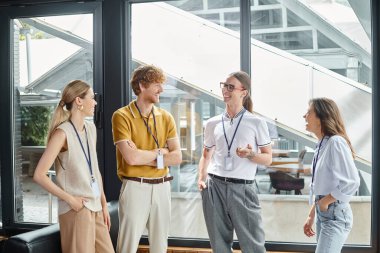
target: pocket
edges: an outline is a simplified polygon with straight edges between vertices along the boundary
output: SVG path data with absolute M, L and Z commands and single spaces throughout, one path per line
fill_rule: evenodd
M 123 200 L 123 196 L 126 189 L 128 180 L 123 180 L 123 182 L 120 190 L 119 197 L 119 201 L 122 201 Z
M 322 221 L 331 220 L 335 220 L 334 212 L 335 208 L 335 204 L 333 203 L 329 205 L 327 210 L 326 211 L 322 211 L 320 208 L 319 204 L 315 205 L 317 206 L 317 210 L 320 216 Z
M 212 206 L 214 205 L 213 194 L 213 189 L 212 191 L 213 185 L 212 179 L 208 178 L 206 181 L 206 185 L 207 187 L 201 191 L 201 195 L 203 203 L 210 202 Z
M 208 185 L 208 179 L 206 179 L 205 182 L 206 188 L 205 188 L 200 191 L 200 194 L 203 200 L 204 196 L 204 195 L 207 190 L 209 186 Z
M 203 188 L 201 192 L 200 190 L 200 194 L 203 200 L 204 196 L 204 195 L 207 189 L 206 187 L 204 190 Z
M 353 222 L 352 211 L 350 207 L 351 206 L 346 206 L 339 211 L 343 222 L 344 222 L 345 228 L 345 229 L 350 230 L 352 229 Z
M 76 211 L 72 209 L 71 210 L 75 212 L 77 214 L 84 210 L 86 207 L 83 203 L 83 206 L 77 211 Z
M 254 184 L 246 184 L 244 188 L 245 193 L 244 200 L 245 198 L 244 202 L 245 206 L 249 208 L 260 208 L 259 202 L 258 195 L 256 192 L 256 188 L 252 185 Z
M 77 212 L 72 209 L 70 209 L 70 210 L 64 213 L 59 215 L 58 218 L 61 219 L 67 219 L 65 218 L 71 215 L 74 215 L 72 214 Z

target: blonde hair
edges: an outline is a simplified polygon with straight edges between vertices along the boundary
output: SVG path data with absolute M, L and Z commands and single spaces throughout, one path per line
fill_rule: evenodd
M 61 99 L 54 112 L 51 120 L 49 129 L 47 137 L 47 141 L 49 141 L 57 127 L 61 124 L 69 119 L 71 115 L 71 111 L 74 101 L 76 97 L 84 98 L 91 86 L 85 82 L 81 80 L 75 80 L 67 84 L 62 93 Z

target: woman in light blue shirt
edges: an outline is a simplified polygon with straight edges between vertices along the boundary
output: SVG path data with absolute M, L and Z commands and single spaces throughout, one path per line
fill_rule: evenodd
M 304 117 L 306 121 L 306 129 L 317 136 L 318 142 L 315 152 L 312 165 L 313 173 L 312 172 L 311 197 L 315 195 L 315 201 L 311 208 L 307 219 L 304 225 L 304 234 L 309 237 L 317 234 L 317 244 L 316 253 L 336 253 L 340 252 L 351 230 L 353 221 L 351 208 L 349 202 L 352 196 L 357 192 L 360 182 L 358 171 L 354 163 L 354 151 L 345 129 L 341 115 L 337 106 L 333 100 L 325 98 L 315 98 L 310 101 L 308 110 Z M 314 232 L 313 227 L 316 215 L 316 233 Z

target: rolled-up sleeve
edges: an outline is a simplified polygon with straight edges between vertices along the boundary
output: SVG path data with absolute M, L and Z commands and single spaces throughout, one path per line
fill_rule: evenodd
M 130 140 L 131 138 L 131 131 L 129 125 L 128 125 L 125 117 L 118 111 L 117 111 L 113 114 L 112 121 L 112 129 L 114 144 L 116 144 L 121 141 L 126 140 Z
M 177 134 L 175 121 L 172 115 L 168 114 L 167 119 L 167 139 L 172 139 L 177 138 Z
M 330 148 L 330 153 L 332 164 L 332 173 L 334 177 L 334 181 L 336 184 L 331 194 L 334 198 L 340 200 L 344 202 L 348 202 L 350 200 L 351 196 L 355 194 L 359 187 L 360 183 L 360 179 L 358 171 L 355 165 L 354 160 L 352 156 L 351 151 L 348 145 L 344 139 L 340 137 L 341 138 L 333 138 Z

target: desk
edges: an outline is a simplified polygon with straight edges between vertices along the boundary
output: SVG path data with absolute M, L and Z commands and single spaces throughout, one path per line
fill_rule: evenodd
M 290 151 L 291 150 L 281 149 L 272 149 L 272 157 L 289 157 Z
M 271 165 L 267 167 L 269 170 L 286 172 L 287 173 L 296 173 L 297 175 L 297 177 L 299 177 L 299 173 L 310 174 L 311 174 L 311 164 L 306 164 L 300 165 L 299 163 L 293 164 L 295 163 L 291 163 L 289 164 L 283 164 L 275 165 Z
M 299 162 L 299 158 L 280 157 L 274 157 L 273 159 L 272 157 L 272 162 L 270 166 L 285 164 L 298 164 Z

